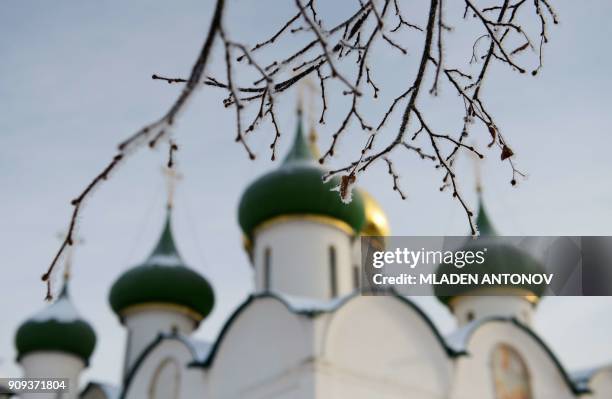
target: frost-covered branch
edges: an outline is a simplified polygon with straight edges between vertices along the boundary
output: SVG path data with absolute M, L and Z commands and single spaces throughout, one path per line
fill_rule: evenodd
M 145 126 L 122 142 L 118 146 L 117 152 L 113 157 L 111 161 L 85 188 L 71 203 L 73 210 L 66 235 L 45 273 L 41 277 L 47 288 L 45 299 L 50 301 L 53 297 L 52 292 L 52 274 L 68 247 L 73 245 L 81 210 L 84 202 L 91 196 L 92 192 L 108 179 L 110 173 L 115 171 L 121 163 L 125 163 L 127 156 L 142 147 L 146 143 L 153 148 L 162 139 L 167 137 L 169 146 L 168 158 L 168 167 L 172 166 L 174 162 L 173 155 L 178 147 L 171 139 L 171 129 L 185 107 L 192 97 L 202 86 L 203 77 L 209 58 L 213 44 L 217 35 L 222 18 L 226 0 L 217 0 L 214 11 L 204 43 L 192 68 L 189 78 L 185 80 L 185 85 L 179 96 L 173 103 L 167 112 L 158 120 Z
M 47 284 L 47 299 L 51 297 L 51 274 L 67 247 L 71 245 L 83 201 L 134 151 L 145 146 L 155 147 L 161 142 L 168 142 L 168 165 L 173 164 L 175 150 L 173 128 L 184 108 L 197 90 L 205 86 L 224 92 L 223 105 L 236 113 L 236 141 L 241 144 L 251 159 L 256 158 L 247 141 L 255 140 L 263 122 L 267 121 L 273 128 L 270 150 L 272 159 L 276 159 L 276 148 L 284 129 L 276 115 L 276 107 L 280 98 L 305 79 L 315 79 L 320 89 L 320 115 L 318 122 L 328 130 L 329 144 L 320 159 L 321 164 L 327 162 L 340 151 L 340 138 L 359 140 L 361 149 L 347 164 L 330 171 L 326 177 L 341 176 L 340 194 L 345 201 L 351 197 L 351 188 L 361 174 L 382 159 L 393 179 L 393 189 L 405 197 L 404 191 L 400 190 L 400 175 L 397 157 L 411 151 L 441 170 L 442 191 L 448 188 L 464 209 L 473 233 L 476 234 L 472 212 L 460 194 L 459 183 L 454 167 L 457 155 L 464 151 L 483 157 L 484 153 L 475 146 L 464 144 L 476 128 L 487 136 L 489 151 L 496 151 L 500 160 L 510 166 L 513 186 L 523 174 L 515 166 L 513 149 L 483 98 L 482 89 L 493 66 L 497 65 L 521 73 L 530 70 L 533 76 L 541 70 L 544 46 L 549 40 L 549 23 L 558 24 L 558 17 L 548 0 L 495 0 L 484 7 L 474 0 L 462 0 L 464 24 L 475 23 L 478 31 L 474 38 L 470 36 L 465 50 L 470 60 L 466 65 L 454 65 L 445 53 L 448 35 L 457 33 L 457 28 L 446 25 L 451 18 L 450 5 L 458 2 L 430 0 L 424 12 L 419 7 L 420 3 L 395 0 L 365 0 L 343 3 L 339 9 L 345 14 L 335 26 L 319 9 L 316 0 L 294 0 L 294 8 L 286 18 L 282 18 L 270 35 L 250 43 L 234 39 L 232 21 L 225 21 L 222 14 L 227 0 L 217 0 L 208 32 L 188 78 L 170 77 L 154 74 L 152 79 L 185 86 L 179 96 L 161 118 L 141 129 L 121 142 L 111 162 L 92 180 L 72 203 L 74 208 L 67 235 L 43 277 Z M 455 94 L 457 105 L 465 111 L 454 133 L 440 133 L 420 101 L 424 95 L 438 96 L 445 88 Z M 374 56 L 381 48 L 399 61 L 414 62 L 415 69 L 407 68 L 386 88 L 380 57 Z M 223 44 L 225 72 L 222 76 L 204 75 L 216 37 Z M 539 45 L 529 34 L 529 17 L 538 22 Z M 280 53 L 263 51 L 285 40 L 290 50 Z M 384 111 L 374 116 L 369 101 L 385 101 Z M 336 122 L 328 120 L 332 108 L 338 117 Z M 345 98 L 348 108 L 337 102 Z M 296 34 L 306 41 L 294 41 Z M 399 147 L 410 151 L 393 152 Z
M 331 126 L 329 145 L 320 158 L 320 163 L 325 163 L 337 153 L 341 137 L 350 135 L 351 122 L 355 122 L 359 130 L 367 134 L 360 152 L 348 165 L 330 171 L 327 177 L 340 174 L 345 185 L 339 190 L 345 202 L 350 195 L 349 187 L 372 165 L 382 159 L 393 168 L 390 156 L 398 146 L 410 149 L 417 148 L 422 159 L 435 161 L 437 167 L 443 170 L 441 190 L 449 188 L 465 210 L 473 233 L 477 234 L 470 210 L 460 193 L 454 167 L 457 156 L 463 149 L 483 159 L 484 155 L 476 146 L 464 144 L 477 122 L 490 136 L 488 147 L 498 147 L 500 161 L 507 161 L 512 171 L 511 185 L 516 185 L 517 177 L 524 176 L 515 166 L 512 149 L 482 98 L 481 91 L 488 72 L 495 63 L 505 65 L 520 73 L 529 69 L 517 58 L 529 49 L 537 52 L 537 65 L 531 70 L 534 76 L 541 67 L 542 47 L 548 40 L 548 21 L 558 23 L 558 16 L 547 0 L 533 0 L 533 13 L 540 22 L 541 47 L 537 50 L 528 33 L 526 15 L 519 20 L 519 11 L 529 6 L 527 0 L 499 0 L 498 4 L 482 7 L 473 0 L 463 0 L 464 8 L 463 19 L 468 23 L 471 19 L 477 22 L 481 30 L 470 46 L 471 60 L 467 66 L 450 66 L 445 56 L 445 36 L 455 31 L 445 20 L 447 4 L 444 0 L 429 0 L 424 27 L 406 18 L 416 13 L 405 11 L 411 7 L 396 0 L 360 1 L 356 8 L 345 6 L 348 15 L 344 22 L 326 30 L 326 19 L 318 10 L 316 1 L 295 0 L 296 12 L 278 28 L 272 36 L 254 45 L 246 43 L 241 46 L 253 52 L 272 45 L 282 38 L 288 40 L 295 34 L 310 35 L 313 40 L 281 57 L 257 61 L 245 51 L 236 61 L 247 59 L 249 64 L 261 77 L 251 85 L 242 85 L 236 90 L 244 94 L 240 99 L 231 94 L 223 100 L 226 108 L 260 100 L 257 114 L 246 132 L 251 132 L 263 117 L 270 115 L 275 131 L 272 149 L 274 159 L 275 146 L 282 131 L 270 110 L 273 96 L 279 96 L 304 79 L 314 76 L 318 79 L 321 93 L 321 113 L 318 123 L 328 125 L 325 119 L 331 103 L 330 83 L 335 80 L 345 88 L 339 94 L 351 97 L 350 106 L 336 126 Z M 403 41 L 407 38 L 393 35 L 401 31 L 411 32 L 422 39 L 416 72 L 405 74 L 404 89 L 389 105 L 377 125 L 370 124 L 363 105 L 364 93 L 371 92 L 373 99 L 380 99 L 387 90 L 375 81 L 377 62 L 368 57 L 375 47 L 386 47 L 402 56 L 410 56 L 417 52 Z M 434 81 L 428 93 L 436 97 L 441 87 L 446 85 L 456 92 L 465 112 L 461 127 L 456 135 L 439 133 L 425 122 L 424 112 L 418 105 L 423 86 L 430 76 Z M 433 155 L 428 155 L 412 143 L 424 134 Z M 389 126 L 393 114 L 403 102 L 403 111 L 398 126 Z M 379 143 L 379 133 L 390 129 L 396 132 L 388 143 Z M 203 84 L 228 89 L 228 84 L 210 76 Z M 398 188 L 399 173 L 394 173 L 394 187 Z M 467 68 L 479 64 L 479 70 L 475 73 Z M 181 82 L 175 78 L 163 78 L 170 83 Z M 416 112 L 420 115 L 414 128 L 413 116 Z M 482 42 L 488 49 L 479 55 Z M 394 86 L 401 86 L 401 82 L 395 81 Z M 365 92 L 364 84 L 372 89 Z

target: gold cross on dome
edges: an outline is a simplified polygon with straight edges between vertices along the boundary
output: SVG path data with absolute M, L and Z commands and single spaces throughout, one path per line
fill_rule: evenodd
M 177 183 L 184 177 L 173 167 L 164 167 L 163 170 L 166 179 L 167 197 L 167 207 L 172 209 Z
M 298 88 L 298 108 L 301 109 L 304 101 L 304 97 L 307 97 L 308 105 L 308 121 L 311 127 L 314 126 L 315 104 L 315 98 L 320 94 L 320 90 L 319 86 L 314 83 L 309 77 L 304 77 L 300 82 Z M 306 91 L 309 94 L 305 95 Z
M 309 126 L 308 141 L 312 151 L 317 158 L 321 155 L 317 144 L 318 139 L 318 135 L 315 129 L 315 99 L 320 93 L 320 87 L 314 83 L 310 77 L 306 77 L 301 80 L 298 87 L 298 110 L 302 110 L 304 94 L 307 90 L 308 94 L 308 122 Z

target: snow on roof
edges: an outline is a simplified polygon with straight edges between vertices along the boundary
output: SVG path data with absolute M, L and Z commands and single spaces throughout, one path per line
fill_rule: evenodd
M 110 385 L 111 384 L 102 384 L 101 383 L 100 388 L 102 390 L 106 397 L 106 399 L 118 399 L 119 397 L 120 391 L 118 387 Z
M 159 266 L 173 266 L 182 265 L 182 261 L 178 255 L 174 254 L 169 255 L 167 254 L 154 254 L 148 258 L 145 263 L 154 265 Z
M 62 295 L 53 303 L 35 314 L 30 320 L 40 322 L 51 320 L 67 323 L 80 319 L 79 314 L 67 295 Z
M 445 337 L 445 341 L 448 347 L 454 351 L 458 353 L 467 353 L 467 349 L 470 338 L 474 331 L 488 319 L 484 319 L 474 320 L 463 326 Z
M 508 322 L 512 323 L 533 337 L 533 338 L 542 348 L 548 355 L 552 361 L 556 366 L 567 384 L 574 393 L 579 394 L 588 392 L 588 381 L 585 383 L 569 375 L 559 360 L 546 344 L 532 329 L 511 317 L 492 316 L 473 321 L 460 328 L 445 338 L 446 344 L 458 354 L 468 355 L 468 347 L 471 336 L 478 328 L 484 324 L 491 322 Z
M 190 337 L 182 337 L 192 350 L 192 352 L 196 361 L 203 361 L 207 359 L 213 347 L 213 343 L 209 342 L 210 341 L 197 340 Z
M 570 373 L 570 377 L 579 389 L 589 390 L 589 384 L 593 377 L 598 373 L 607 369 L 612 370 L 612 364 L 596 367 L 575 371 Z
M 335 310 L 348 299 L 354 296 L 354 294 L 352 294 L 327 300 L 305 297 L 289 295 L 275 292 L 273 295 L 280 299 L 282 301 L 292 310 L 298 313 L 316 313 L 331 312 Z
M 206 360 L 210 354 L 214 345 L 213 342 L 195 339 L 193 337 L 177 332 L 173 332 L 169 333 L 161 333 L 159 336 L 159 342 L 169 339 L 179 340 L 181 342 L 186 345 L 192 354 L 193 360 L 197 362 Z

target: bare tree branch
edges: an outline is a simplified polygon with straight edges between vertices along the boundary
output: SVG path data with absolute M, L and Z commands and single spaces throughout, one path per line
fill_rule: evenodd
M 265 120 L 272 126 L 274 136 L 269 146 L 272 160 L 276 160 L 276 150 L 282 131 L 276 109 L 278 100 L 304 79 L 318 79 L 321 109 L 318 123 L 324 125 L 331 108 L 336 112 L 335 97 L 347 96 L 351 106 L 340 114 L 337 125 L 329 126 L 330 144 L 319 160 L 323 163 L 336 154 L 340 138 L 350 134 L 351 121 L 361 135 L 354 139 L 364 140 L 360 151 L 346 164 L 328 172 L 325 177 L 341 175 L 340 195 L 345 199 L 349 198 L 351 189 L 360 174 L 382 158 L 393 181 L 393 189 L 406 198 L 399 185 L 400 174 L 391 156 L 397 146 L 416 154 L 442 171 L 442 191 L 449 187 L 467 216 L 472 233 L 476 234 L 473 214 L 460 194 L 458 178 L 454 169 L 457 155 L 465 151 L 483 158 L 484 154 L 473 145 L 464 144 L 474 126 L 479 126 L 487 137 L 489 151 L 495 151 L 512 172 L 511 184 L 516 185 L 518 177 L 525 175 L 516 168 L 513 150 L 482 96 L 482 88 L 493 65 L 503 64 L 520 73 L 530 70 L 534 76 L 542 69 L 544 45 L 549 42 L 549 23 L 558 24 L 558 16 L 548 0 L 494 0 L 484 7 L 473 0 L 463 0 L 463 18 L 476 24 L 478 31 L 474 38 L 470 36 L 466 52 L 470 56 L 466 66 L 456 65 L 445 54 L 446 40 L 452 29 L 445 22 L 449 1 L 429 0 L 424 18 L 424 28 L 412 22 L 417 12 L 405 12 L 412 3 L 395 0 L 362 0 L 343 7 L 347 14 L 336 26 L 326 24 L 327 18 L 318 8 L 315 0 L 294 0 L 295 9 L 278 25 L 273 34 L 254 43 L 240 42 L 232 37 L 231 24 L 224 24 L 223 15 L 225 0 L 217 0 L 211 22 L 202 48 L 187 79 L 153 74 L 153 79 L 173 84 L 184 84 L 181 93 L 164 115 L 123 140 L 111 161 L 72 202 L 73 210 L 68 232 L 43 278 L 47 285 L 47 299 L 51 298 L 51 274 L 66 248 L 71 245 L 83 202 L 132 152 L 145 146 L 156 147 L 161 140 L 168 143 L 168 166 L 172 166 L 177 147 L 172 137 L 175 122 L 195 92 L 206 85 L 224 92 L 223 106 L 235 109 L 236 141 L 241 144 L 251 159 L 256 158 L 246 141 L 256 140 L 255 134 Z M 435 121 L 418 103 L 430 78 L 433 82 L 429 94 L 436 96 L 444 86 L 457 96 L 457 107 L 463 107 L 464 114 L 455 133 L 442 133 L 426 120 Z M 379 60 L 370 55 L 382 47 L 392 56 L 410 61 L 415 53 L 416 72 L 406 72 L 394 82 L 391 93 L 377 68 Z M 223 45 L 225 77 L 205 75 L 212 47 L 218 35 Z M 291 41 L 295 34 L 307 39 L 287 51 L 270 56 L 263 50 L 281 41 Z M 394 98 L 380 116 L 374 115 L 367 101 L 378 101 Z M 540 46 L 530 36 L 528 17 L 536 15 Z M 400 31 L 420 41 L 416 48 Z M 403 110 L 395 123 L 393 117 L 401 102 Z M 372 96 L 362 96 L 364 86 L 372 90 Z M 368 122 L 371 117 L 381 121 L 373 126 Z M 382 144 L 379 136 L 390 140 Z M 528 58 L 532 51 L 538 55 Z
M 45 300 L 53 299 L 52 293 L 51 276 L 59 260 L 64 253 L 67 247 L 73 245 L 73 236 L 76 230 L 82 204 L 91 194 L 93 189 L 98 187 L 102 182 L 106 181 L 110 173 L 116 169 L 119 164 L 125 160 L 126 155 L 138 149 L 149 137 L 154 136 L 154 140 L 148 144 L 152 147 L 163 136 L 168 135 L 170 128 L 193 95 L 201 86 L 202 78 L 208 61 L 212 46 L 217 34 L 222 18 L 225 4 L 225 0 L 217 0 L 213 16 L 202 48 L 192 68 L 191 74 L 179 96 L 162 118 L 144 127 L 118 145 L 118 152 L 109 164 L 88 184 L 80 195 L 71 201 L 73 211 L 65 238 L 45 273 L 41 277 L 47 288 Z

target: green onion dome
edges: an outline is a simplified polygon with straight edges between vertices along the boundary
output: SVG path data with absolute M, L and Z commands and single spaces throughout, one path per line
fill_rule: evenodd
M 95 346 L 96 336 L 92 327 L 80 317 L 69 296 L 67 284 L 65 284 L 60 295 L 56 301 L 26 321 L 19 327 L 15 339 L 16 347 L 19 359 L 26 355 L 36 352 L 49 351 L 67 353 L 81 358 L 87 364 Z
M 515 246 L 493 239 L 497 234 L 486 211 L 481 198 L 479 198 L 479 207 L 476 222 L 480 235 L 477 239 L 468 238 L 465 244 L 460 250 L 467 251 L 485 251 L 483 264 L 474 263 L 460 268 L 451 263 L 441 263 L 436 271 L 437 275 L 447 275 L 467 273 L 480 275 L 489 274 L 500 274 L 509 273 L 530 275 L 544 272 L 543 266 L 533 257 Z M 479 290 L 490 289 L 499 290 L 500 294 L 521 295 L 533 302 L 543 295 L 546 285 L 511 285 L 489 286 L 485 287 L 466 284 L 467 285 L 444 286 L 436 285 L 433 290 L 439 300 L 449 307 L 454 298 L 461 296 L 478 295 Z
M 313 151 L 304 137 L 300 110 L 298 112 L 298 125 L 293 145 L 280 167 L 256 180 L 245 190 L 240 201 L 238 215 L 239 222 L 245 236 L 251 240 L 256 229 L 266 223 L 282 217 L 311 218 L 322 221 L 328 221 L 352 234 L 358 234 L 365 221 L 364 201 L 358 190 L 353 190 L 351 203 L 343 203 L 338 192 L 333 190 L 340 185 L 340 179 L 336 176 L 323 183 L 323 177 L 327 170 L 320 166 Z
M 214 305 L 214 292 L 208 281 L 201 275 L 184 264 L 175 245 L 171 229 L 171 223 L 170 210 L 168 210 L 165 226 L 157 245 L 146 261 L 122 274 L 112 286 L 109 298 L 110 304 L 114 312 L 122 318 L 132 310 L 142 309 L 143 307 L 152 306 L 170 308 L 183 313 L 198 322 L 210 313 Z

